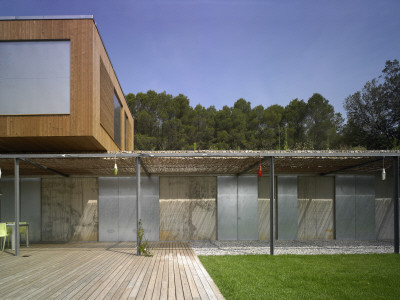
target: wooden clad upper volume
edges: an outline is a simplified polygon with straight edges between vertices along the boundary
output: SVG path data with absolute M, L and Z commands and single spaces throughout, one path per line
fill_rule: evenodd
M 56 152 L 93 151 L 128 151 L 133 150 L 133 119 L 113 68 L 95 24 L 93 18 L 77 18 L 71 17 L 70 19 L 54 18 L 0 19 L 0 43 L 23 41 L 70 41 L 70 114 L 18 115 L 5 115 L 0 113 L 0 152 Z M 121 147 L 114 140 L 114 117 L 121 117 Z M 121 102 L 121 116 L 114 116 L 113 101 L 115 93 Z M 12 102 L 14 99 L 5 99 Z

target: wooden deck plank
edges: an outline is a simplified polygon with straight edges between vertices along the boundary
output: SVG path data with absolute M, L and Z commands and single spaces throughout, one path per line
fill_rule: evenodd
M 182 259 L 182 263 L 185 270 L 185 272 L 188 283 L 189 286 L 192 299 L 196 300 L 201 299 L 192 273 L 190 268 L 188 262 L 186 255 L 186 246 L 184 246 L 181 251 L 182 255 L 181 257 Z
M 153 270 L 150 277 L 147 289 L 145 293 L 144 298 L 146 300 L 152 299 L 153 294 L 156 281 L 157 275 L 159 268 L 160 265 L 162 252 L 158 243 L 153 246 L 158 248 L 154 250 L 154 258 L 153 256 L 154 263 Z
M 179 300 L 184 300 L 184 298 L 182 286 L 182 282 L 180 273 L 178 260 L 179 248 L 182 245 L 178 242 L 176 242 L 173 251 L 173 259 L 174 271 L 175 287 L 176 299 Z
M 168 292 L 169 284 L 168 286 L 169 274 L 169 261 L 170 247 L 171 243 L 168 243 L 163 256 L 164 266 L 161 283 L 160 298 L 158 299 L 163 300 L 167 300 L 168 298 Z
M 164 269 L 164 263 L 165 259 L 164 258 L 166 250 L 164 245 L 164 247 L 159 250 L 161 252 L 160 255 L 159 259 L 160 261 L 153 290 L 153 294 L 151 299 L 155 300 L 159 300 L 160 299 L 162 283 L 162 277 Z
M 71 299 L 78 298 L 78 295 L 83 294 L 85 290 L 89 289 L 91 287 L 87 283 L 94 280 L 98 273 L 103 272 L 113 263 L 113 260 L 116 255 L 111 255 L 107 253 L 98 257 L 98 260 L 94 266 L 92 265 L 83 272 L 79 278 L 79 279 L 72 281 L 70 285 L 61 293 L 59 298 L 56 294 L 51 297 L 53 299 L 61 298 L 64 299 Z
M 0 252 L 0 299 L 130 299 L 166 299 L 170 300 L 195 299 L 224 299 L 218 289 L 187 242 L 155 242 L 150 244 L 154 253 L 153 257 L 136 256 L 135 243 L 130 242 L 118 243 L 89 243 L 45 244 L 33 245 L 28 248 L 21 248 L 21 257 L 16 257 L 8 253 Z
M 83 289 L 74 296 L 75 299 L 88 299 L 91 295 L 95 294 L 96 295 L 101 291 L 104 286 L 104 282 L 110 277 L 112 277 L 115 272 L 120 269 L 120 264 L 124 262 L 124 257 L 116 256 L 115 260 L 112 260 L 112 263 L 108 265 L 106 269 L 99 270 L 99 268 L 95 267 L 94 268 L 96 276 L 90 281 L 86 280 L 87 283 L 86 288 Z
M 65 283 L 65 286 L 54 293 L 48 299 L 63 299 L 69 295 L 73 295 L 74 290 L 76 292 L 80 291 L 87 282 L 87 278 L 90 274 L 90 273 L 95 271 L 93 267 L 89 265 L 89 268 L 85 268 L 78 276 L 76 274 L 70 281 Z M 108 252 L 107 255 L 97 255 L 95 259 L 92 263 L 97 266 L 98 265 L 103 266 L 99 269 L 105 269 L 109 265 L 104 263 L 104 259 L 110 259 Z
M 102 284 L 102 289 L 100 293 L 94 293 L 87 299 L 105 299 L 106 297 L 110 292 L 111 296 L 110 294 L 111 297 L 115 292 L 117 288 L 118 290 L 119 285 L 123 280 L 125 272 L 130 268 L 134 261 L 134 260 L 130 259 L 129 255 L 133 255 L 133 253 L 126 253 L 126 260 L 122 263 L 121 264 L 116 271 L 113 276 L 108 277 L 106 281 Z
M 140 288 L 136 298 L 138 300 L 144 299 L 146 293 L 149 289 L 148 290 L 150 280 L 152 275 L 154 271 L 156 261 L 155 256 L 154 250 L 152 248 L 151 252 L 153 255 L 153 257 L 151 257 L 151 264 L 150 265 L 143 280 L 143 282 Z M 150 259 L 150 258 L 146 258 L 146 259 Z
M 192 299 L 192 295 L 190 289 L 189 283 L 187 278 L 183 260 L 182 255 L 182 250 L 183 246 L 181 243 L 177 259 L 178 260 L 179 268 L 179 272 L 182 284 L 182 291 L 184 295 L 184 299 Z
M 46 261 L 41 266 L 37 265 L 29 275 L 26 274 L 23 269 L 19 269 L 21 272 L 17 275 L 19 277 L 13 276 L 13 282 L 9 285 L 9 289 L 14 290 L 7 294 L 11 297 L 20 298 L 29 298 L 30 295 L 34 295 L 39 294 L 45 289 L 53 284 L 63 271 L 73 271 L 80 266 L 78 262 L 70 264 L 64 268 L 58 268 L 58 266 L 62 265 L 65 260 L 61 259 L 56 261 L 52 260 L 50 261 Z M 22 285 L 27 286 L 23 290 L 18 288 Z M 66 259 L 69 260 L 68 256 Z
M 206 270 L 197 256 L 193 251 L 191 255 L 194 262 L 195 261 L 197 263 L 198 267 L 202 273 L 202 275 L 207 281 L 213 292 L 213 293 L 217 299 L 224 299 L 223 295 L 222 295 L 217 286 L 214 282 L 211 277 Z
M 167 295 L 165 299 L 176 300 L 176 288 L 175 290 L 176 284 L 175 280 L 174 265 L 174 251 L 175 243 L 171 243 L 171 246 L 169 250 L 168 257 L 168 291 Z
M 137 268 L 133 269 L 132 270 L 132 271 L 125 282 L 124 283 L 125 288 L 120 297 L 120 299 L 128 299 L 131 292 L 137 279 L 140 274 L 140 272 L 143 267 L 145 263 L 145 257 L 139 257 L 136 259 L 140 260 L 140 263 Z
M 151 259 L 147 258 L 149 257 L 144 257 L 144 265 L 140 273 L 132 290 L 129 296 L 129 299 L 136 299 L 139 292 L 140 288 L 142 284 L 148 269 L 150 267 L 151 263 Z
M 193 272 L 195 272 L 199 279 L 199 281 L 195 281 L 198 283 L 199 290 L 204 290 L 210 300 L 216 300 L 217 298 L 213 290 L 209 284 L 209 283 L 205 277 L 198 263 L 194 258 L 195 256 L 192 250 L 190 249 L 191 250 L 186 250 L 187 252 L 187 256 L 191 265 L 193 266 Z M 202 286 L 199 285 L 201 284 Z
M 37 299 L 39 296 L 46 299 L 57 292 L 65 287 L 66 283 L 72 280 L 76 275 L 84 271 L 86 267 L 92 264 L 96 257 L 90 257 L 89 253 L 81 257 L 80 256 L 80 260 L 86 260 L 86 264 L 79 261 L 63 267 L 63 263 L 56 265 L 51 266 L 58 269 L 58 273 L 52 273 L 47 276 L 40 275 L 41 280 L 37 282 L 40 287 L 34 292 L 29 292 L 29 295 L 25 292 L 24 299 Z

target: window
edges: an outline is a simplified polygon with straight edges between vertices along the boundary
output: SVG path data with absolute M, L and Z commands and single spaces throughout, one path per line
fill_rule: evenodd
M 114 140 L 116 144 L 120 147 L 121 147 L 121 105 L 117 96 L 114 91 Z
M 0 115 L 25 115 L 48 114 L 70 114 L 70 41 L 16 41 L 8 42 L 0 42 Z

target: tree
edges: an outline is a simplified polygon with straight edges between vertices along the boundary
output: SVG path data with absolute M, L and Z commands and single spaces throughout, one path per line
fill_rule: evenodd
M 284 115 L 284 122 L 286 127 L 287 135 L 287 142 L 289 149 L 293 149 L 304 148 L 305 143 L 306 139 L 306 120 L 308 111 L 307 104 L 303 100 L 299 100 L 296 98 L 289 103 L 285 108 Z
M 362 90 L 355 93 L 349 96 L 345 99 L 344 107 L 347 113 L 348 122 L 345 129 L 345 140 L 352 146 L 364 146 L 370 149 L 391 149 L 397 142 L 400 138 L 400 130 L 399 126 L 400 120 L 400 68 L 398 60 L 391 61 L 389 60 L 382 72 L 384 80 L 384 83 L 379 83 L 378 79 L 373 79 L 365 84 Z
M 310 97 L 307 103 L 306 131 L 307 137 L 312 149 L 321 150 L 329 149 L 336 146 L 338 134 L 342 128 L 343 119 L 340 113 L 335 113 L 334 108 L 322 95 L 316 93 L 311 97 Z
M 283 122 L 284 108 L 281 106 L 275 104 L 265 109 L 264 113 L 264 117 L 266 121 L 266 125 L 265 136 L 267 149 L 275 149 L 280 150 L 283 148 L 284 138 L 284 129 L 283 131 L 284 126 Z
M 327 100 L 318 94 L 314 94 L 306 104 L 303 100 L 294 99 L 285 108 L 279 105 L 273 105 L 265 109 L 261 104 L 252 109 L 251 103 L 242 98 L 238 99 L 232 107 L 225 106 L 217 111 L 214 106 L 206 108 L 199 104 L 194 109 L 190 105 L 190 101 L 186 96 L 181 94 L 175 97 L 165 92 L 159 93 L 150 90 L 146 93 L 128 94 L 126 98 L 130 109 L 135 119 L 135 150 L 187 150 L 196 149 L 243 150 L 290 149 L 307 148 L 324 149 L 337 145 L 335 140 L 341 127 L 342 120 L 340 114 L 335 114 L 334 110 Z

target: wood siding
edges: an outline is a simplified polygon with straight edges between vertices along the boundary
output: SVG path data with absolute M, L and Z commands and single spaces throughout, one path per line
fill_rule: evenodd
M 101 61 L 100 66 L 100 122 L 106 131 L 110 136 L 114 136 L 114 88 L 112 82 L 104 65 L 103 61 Z
M 129 151 L 134 150 L 133 135 L 133 119 L 126 101 L 125 97 L 115 73 L 112 65 L 100 36 L 97 31 L 97 28 L 94 28 L 95 32 L 94 37 L 94 57 L 96 58 L 93 62 L 94 74 L 98 74 L 94 79 L 93 87 L 95 112 L 99 113 L 99 118 L 100 120 L 101 108 L 101 68 L 104 67 L 111 80 L 115 92 L 121 104 L 121 147 L 118 147 L 113 140 L 114 132 L 113 130 L 111 135 L 103 126 L 99 126 L 95 127 L 94 135 L 97 139 L 102 141 L 103 145 L 110 151 L 115 151 L 124 150 Z M 125 134 L 123 116 L 128 115 L 127 145 L 125 145 Z M 101 67 L 102 62 L 104 66 Z
M 0 116 L 0 152 L 21 151 L 106 151 L 133 150 L 133 138 L 128 140 L 128 145 L 122 145 L 121 149 L 116 145 L 111 137 L 101 125 L 100 100 L 100 57 L 104 63 L 104 67 L 110 77 L 112 85 L 123 105 L 123 111 L 127 113 L 129 118 L 129 125 L 133 127 L 133 119 L 130 113 L 123 94 L 96 27 L 92 19 L 66 19 L 62 20 L 0 20 L 0 41 L 59 40 L 70 40 L 70 115 L 35 115 L 13 116 Z M 60 143 L 62 137 L 70 137 L 64 141 Z M 81 142 L 88 137 L 88 142 Z

